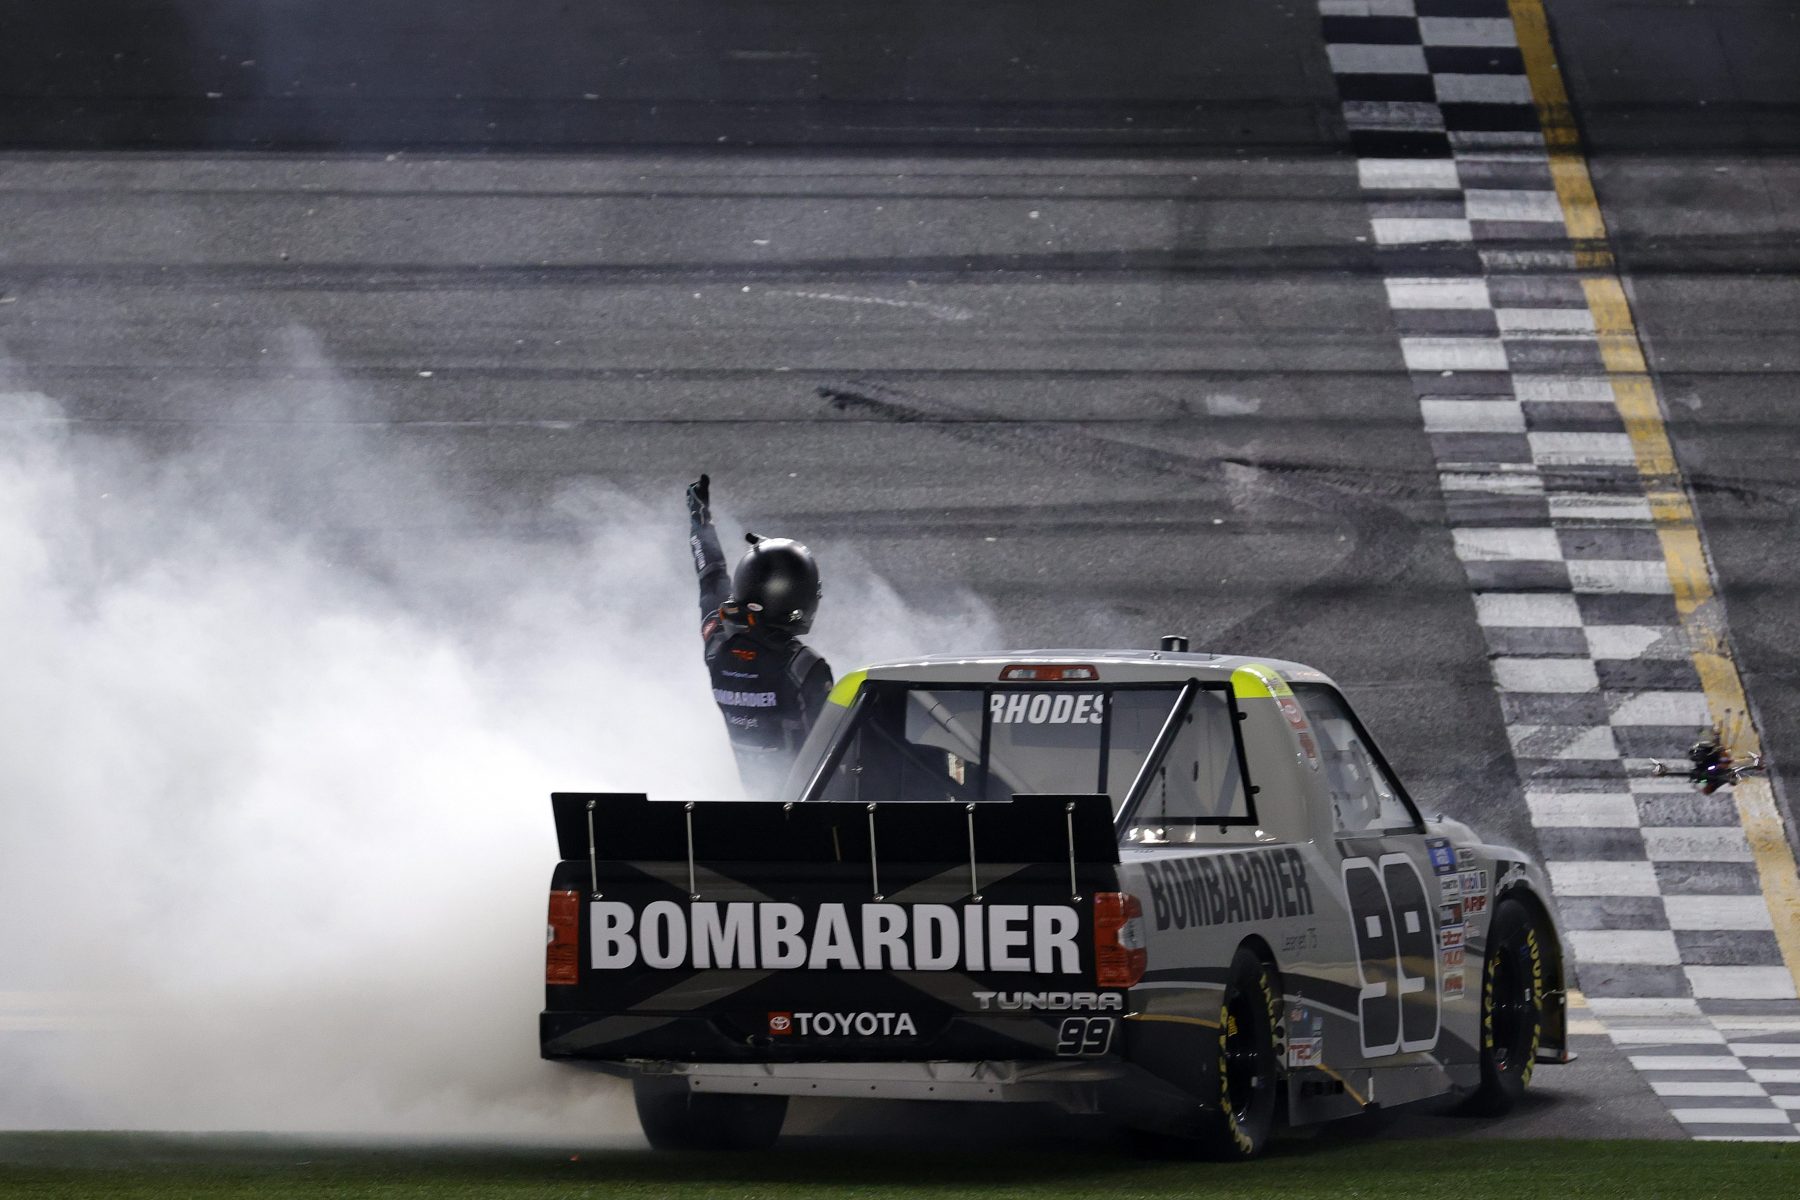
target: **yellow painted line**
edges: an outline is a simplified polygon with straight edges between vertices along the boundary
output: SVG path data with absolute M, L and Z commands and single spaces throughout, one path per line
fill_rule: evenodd
M 1541 0 L 1509 0 L 1513 22 L 1546 142 L 1553 183 L 1562 205 L 1567 229 L 1575 244 L 1576 266 L 1582 269 L 1609 269 L 1613 264 L 1604 224 L 1566 92 L 1555 57 Z
M 1568 232 L 1576 244 L 1577 268 L 1594 272 L 1582 280 L 1617 409 L 1630 439 L 1693 660 L 1715 722 L 1743 721 L 1733 748 L 1747 755 L 1761 751 L 1760 737 L 1750 718 L 1746 694 L 1725 633 L 1725 623 L 1687 486 L 1676 461 L 1657 391 L 1649 372 L 1629 301 L 1614 269 L 1605 229 L 1549 34 L 1542 0 L 1508 0 L 1551 162 L 1552 173 Z M 1785 963 L 1800 993 L 1800 873 L 1768 780 L 1751 777 L 1731 788 Z

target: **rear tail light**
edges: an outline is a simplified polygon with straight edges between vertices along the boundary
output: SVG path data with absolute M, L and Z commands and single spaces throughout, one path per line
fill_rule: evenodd
M 572 985 L 578 983 L 580 892 L 572 890 L 556 890 L 549 895 L 545 981 L 551 985 Z
M 1131 988 L 1142 979 L 1148 964 L 1142 905 L 1135 896 L 1125 893 L 1096 893 L 1094 916 L 1094 940 L 1097 986 L 1104 988 Z

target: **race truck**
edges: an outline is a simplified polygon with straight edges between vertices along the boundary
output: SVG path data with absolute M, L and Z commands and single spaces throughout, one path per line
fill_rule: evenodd
M 1230 1159 L 1257 1155 L 1279 1125 L 1319 1122 L 1441 1096 L 1479 1113 L 1501 1113 L 1521 1095 L 1537 1063 L 1566 1062 L 1565 954 L 1544 871 L 1518 850 L 1485 843 L 1460 822 L 1423 818 L 1338 688 L 1321 672 L 1295 663 L 1193 653 L 1169 638 L 1159 651 L 1045 650 L 976 657 L 935 657 L 869 667 L 839 681 L 779 800 L 652 800 L 641 794 L 558 793 L 552 798 L 561 858 L 551 881 L 541 1054 L 631 1078 L 644 1133 L 656 1148 L 758 1148 L 775 1141 L 791 1096 L 1046 1103 L 1110 1118 L 1153 1144 Z

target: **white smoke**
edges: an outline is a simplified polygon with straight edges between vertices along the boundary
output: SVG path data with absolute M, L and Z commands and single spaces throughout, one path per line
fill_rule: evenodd
M 537 1059 L 545 895 L 555 847 L 547 795 L 551 790 L 642 790 L 676 798 L 732 794 L 736 776 L 698 654 L 697 609 L 676 480 L 650 504 L 598 484 L 563 491 L 548 506 L 460 500 L 452 473 L 426 453 L 397 447 L 359 399 L 328 383 L 275 423 L 154 450 L 70 422 L 51 400 L 24 393 L 0 394 L 0 1081 L 0 1126 L 274 1130 L 485 1136 L 630 1134 L 626 1093 L 597 1075 Z M 825 556 L 828 596 L 813 642 L 841 670 L 872 657 L 993 646 L 996 626 L 977 602 L 920 615 L 860 567 Z

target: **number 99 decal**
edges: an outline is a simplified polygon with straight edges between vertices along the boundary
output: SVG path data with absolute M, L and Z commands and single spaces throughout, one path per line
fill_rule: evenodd
M 1104 1055 L 1109 1050 L 1115 1027 L 1115 1020 L 1110 1017 L 1071 1017 L 1065 1019 L 1060 1026 L 1056 1051 L 1059 1056 L 1070 1057 L 1084 1057 Z
M 1363 1057 L 1369 1058 L 1434 1049 L 1439 1034 L 1440 1004 L 1433 911 L 1419 870 L 1405 854 L 1384 854 L 1378 862 L 1365 858 L 1346 859 L 1343 865 L 1344 886 L 1359 959 L 1360 980 L 1359 1011 Z

